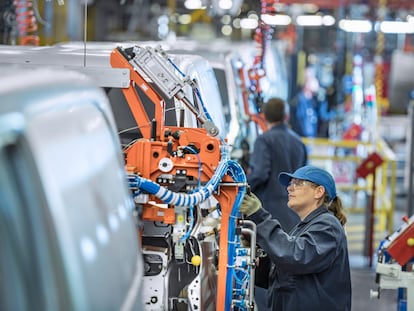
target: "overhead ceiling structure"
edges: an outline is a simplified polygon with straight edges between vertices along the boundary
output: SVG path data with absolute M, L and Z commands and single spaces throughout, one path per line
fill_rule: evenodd
M 414 9 L 414 1 L 410 0 L 387 0 L 387 7 L 392 8 L 410 9 Z M 370 5 L 375 7 L 379 5 L 378 4 L 379 0 L 370 0 Z
M 379 7 L 379 0 L 279 0 L 275 3 L 287 4 L 291 5 L 292 4 L 312 4 L 317 6 L 322 9 L 333 9 L 342 7 L 346 7 L 353 4 L 363 4 L 373 8 Z M 391 9 L 414 9 L 414 0 L 387 0 L 387 7 Z M 249 3 L 253 1 L 249 0 L 245 2 Z
M 318 11 L 334 11 L 341 8 L 346 10 L 350 10 L 354 7 L 362 6 L 367 8 L 363 11 L 370 12 L 371 19 L 375 19 L 375 12 L 385 3 L 387 12 L 399 12 L 404 11 L 404 15 L 414 15 L 414 0 L 273 0 L 276 11 L 291 15 L 308 13 L 309 15 Z M 235 17 L 243 17 L 253 11 L 260 12 L 261 8 L 261 0 L 167 0 L 169 1 L 161 0 L 140 0 L 145 2 L 158 3 L 160 7 L 165 7 L 166 5 L 177 13 L 184 14 L 190 11 L 186 4 L 189 3 L 198 3 L 208 10 L 204 12 L 211 16 L 221 16 L 226 14 Z M 313 8 L 313 12 L 307 12 L 306 8 L 302 9 L 298 8 L 291 9 L 297 5 L 308 5 Z M 231 9 L 224 10 L 220 7 L 230 5 Z M 267 0 L 266 3 L 272 3 L 272 0 Z

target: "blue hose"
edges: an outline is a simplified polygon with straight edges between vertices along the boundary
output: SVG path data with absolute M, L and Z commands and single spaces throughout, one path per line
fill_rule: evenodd
M 241 186 L 236 197 L 231 213 L 229 221 L 228 230 L 228 263 L 226 279 L 226 289 L 225 306 L 225 310 L 230 310 L 231 305 L 232 301 L 233 287 L 233 283 L 235 258 L 235 247 L 236 241 L 234 240 L 236 236 L 236 220 L 239 215 L 239 209 L 244 196 L 246 191 L 246 186 Z M 228 160 L 228 172 L 235 182 L 241 183 L 245 184 L 247 181 L 246 176 L 241 166 L 236 161 Z
M 171 204 L 177 206 L 192 206 L 197 205 L 207 199 L 217 188 L 224 175 L 227 173 L 235 182 L 245 184 L 247 181 L 246 176 L 240 164 L 232 160 L 229 160 L 226 146 L 222 146 L 221 153 L 222 157 L 214 174 L 205 186 L 201 187 L 192 193 L 188 194 L 184 193 L 177 193 L 169 190 L 150 180 L 139 176 L 129 177 L 129 184 L 139 189 L 154 195 L 167 204 Z M 245 194 L 246 190 L 246 186 L 240 186 L 231 211 L 228 227 L 228 257 L 226 283 L 225 310 L 229 310 L 232 302 L 233 288 L 233 280 L 235 271 L 234 267 L 235 261 L 236 228 L 240 205 Z

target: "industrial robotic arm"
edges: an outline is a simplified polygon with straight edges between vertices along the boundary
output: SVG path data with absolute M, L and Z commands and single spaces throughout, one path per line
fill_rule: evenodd
M 248 249 L 240 244 L 240 234 L 246 234 L 255 239 L 255 227 L 249 222 L 240 220 L 239 206 L 246 190 L 246 177 L 239 164 L 229 159 L 228 148 L 206 110 L 201 111 L 192 104 L 183 89 L 186 83 L 194 87 L 192 80 L 179 78 L 166 53 L 160 49 L 135 46 L 127 49 L 115 48 L 110 57 L 112 68 L 130 68 L 131 83 L 123 92 L 142 135 L 124 150 L 129 185 L 143 224 L 141 230 L 146 271 L 144 283 L 147 310 L 253 310 L 253 294 L 255 259 L 255 242 Z M 183 102 L 203 128 L 194 128 L 165 125 L 164 117 L 165 107 L 164 99 L 173 99 Z M 142 103 L 137 88 L 154 103 L 154 115 L 150 116 Z

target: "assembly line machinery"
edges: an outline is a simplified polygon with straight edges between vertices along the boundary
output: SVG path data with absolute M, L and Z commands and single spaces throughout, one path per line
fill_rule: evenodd
M 127 182 L 135 207 L 134 213 L 138 221 L 138 246 L 143 256 L 144 268 L 142 283 L 143 310 L 254 310 L 254 276 L 256 263 L 255 238 L 255 224 L 241 218 L 239 207 L 247 188 L 246 176 L 241 166 L 229 156 L 232 147 L 222 135 L 223 126 L 218 117 L 222 117 L 222 111 L 217 111 L 218 103 L 212 89 L 203 84 L 209 78 L 210 72 L 202 72 L 198 75 L 187 75 L 181 71 L 174 58 L 159 47 L 140 46 L 131 44 L 130 47 L 120 47 L 90 52 L 87 59 L 88 65 L 78 66 L 79 60 L 85 57 L 77 51 L 56 47 L 22 47 L 2 46 L 0 50 L 0 62 L 32 69 L 41 66 L 62 70 L 77 71 L 89 77 L 107 92 L 117 125 L 125 120 L 117 116 L 126 104 L 135 124 L 132 130 L 118 128 L 123 153 Z M 186 70 L 195 69 L 194 56 L 186 56 Z M 122 90 L 123 98 L 110 98 L 111 90 Z M 248 247 L 242 244 L 242 235 L 251 241 Z
M 174 64 L 162 49 L 147 47 L 133 46 L 129 48 L 118 47 L 112 51 L 110 61 L 113 68 L 126 68 L 130 70 L 131 84 L 122 90 L 142 135 L 124 148 L 125 162 L 129 184 L 136 205 L 138 218 L 142 221 L 139 232 L 142 238 L 142 249 L 145 266 L 143 285 L 146 310 L 254 310 L 253 294 L 255 263 L 255 227 L 253 223 L 240 218 L 239 207 L 246 190 L 246 178 L 243 170 L 237 162 L 229 159 L 227 144 L 212 121 L 199 95 L 193 103 L 182 89 L 189 84 L 197 95 L 197 83 L 187 78 Z M 200 127 L 166 126 L 164 121 L 165 99 L 178 100 L 194 114 Z M 143 105 L 143 96 L 153 103 L 153 115 Z M 249 247 L 243 247 L 240 238 L 243 234 L 248 236 L 251 242 Z M 180 118 L 178 124 L 184 124 Z
M 398 230 L 381 242 L 378 252 L 378 260 L 376 268 L 376 280 L 379 289 L 370 291 L 371 298 L 380 298 L 381 289 L 398 289 L 398 300 L 397 311 L 414 311 L 414 272 L 411 270 L 414 262 L 414 216 L 409 217 L 404 217 L 405 222 Z

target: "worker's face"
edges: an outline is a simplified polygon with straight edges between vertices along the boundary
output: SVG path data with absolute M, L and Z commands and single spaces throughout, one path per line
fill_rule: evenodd
M 317 94 L 317 91 L 318 93 L 320 87 L 319 82 L 317 78 L 313 69 L 307 69 L 307 70 L 305 73 L 305 83 L 304 88 L 313 93 L 313 94 Z
M 316 94 L 319 90 L 319 83 L 317 79 L 315 78 L 311 78 L 308 82 L 309 86 L 309 90 L 314 94 Z
M 322 188 L 321 187 L 309 181 L 298 179 L 292 178 L 289 185 L 287 188 L 288 194 L 288 206 L 293 210 L 299 214 L 301 211 L 309 208 L 315 206 L 321 195 L 318 192 L 318 188 Z

